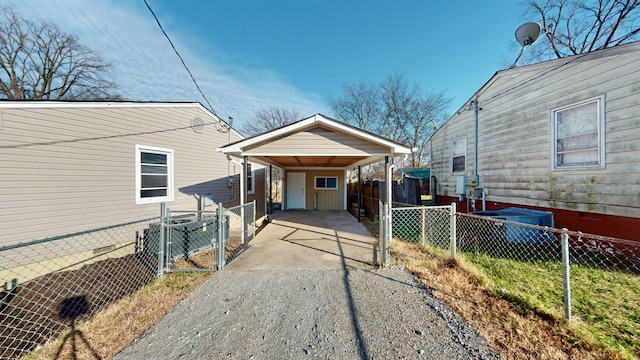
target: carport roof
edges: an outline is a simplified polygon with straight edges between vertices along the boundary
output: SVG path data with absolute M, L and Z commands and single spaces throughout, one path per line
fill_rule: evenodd
M 412 153 L 411 148 L 399 143 L 343 123 L 320 114 L 310 117 L 274 130 L 229 144 L 217 149 L 222 153 L 239 158 L 248 157 L 255 162 L 272 165 L 285 169 L 310 169 L 314 168 L 329 169 L 348 169 L 358 166 L 371 164 L 383 160 L 385 156 L 400 156 Z

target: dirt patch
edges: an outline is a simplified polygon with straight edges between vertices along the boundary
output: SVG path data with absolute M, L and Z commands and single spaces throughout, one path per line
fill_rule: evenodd
M 0 294 L 0 321 L 3 325 L 0 329 L 0 358 L 16 358 L 34 350 L 51 338 L 58 336 L 76 322 L 84 320 L 94 315 L 104 306 L 135 292 L 155 278 L 157 271 L 157 257 L 141 254 L 105 260 L 86 265 L 77 270 L 64 271 L 46 275 Z

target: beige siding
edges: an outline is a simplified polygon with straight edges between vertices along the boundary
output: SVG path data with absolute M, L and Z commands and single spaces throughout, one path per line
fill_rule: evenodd
M 494 201 L 616 215 L 640 217 L 640 101 L 638 97 L 640 80 L 640 46 L 636 44 L 627 53 L 617 51 L 604 58 L 570 62 L 565 65 L 556 62 L 529 66 L 499 74 L 479 93 L 480 110 L 479 116 L 478 167 L 480 186 L 487 191 L 489 201 Z M 552 138 L 550 113 L 553 109 L 603 95 L 605 98 L 605 169 L 552 170 L 551 147 Z M 432 172 L 438 179 L 438 194 L 454 196 L 456 178 L 450 174 L 450 140 L 460 136 L 467 136 L 466 176 L 473 176 L 474 146 L 474 112 L 465 110 L 450 119 L 434 136 L 432 151 L 433 161 Z
M 306 175 L 305 180 L 305 192 L 306 210 L 345 210 L 345 172 L 342 170 L 307 170 L 309 171 L 304 171 Z M 338 190 L 322 189 L 315 189 L 315 176 L 333 176 L 337 177 L 338 185 Z M 292 172 L 300 172 L 300 170 L 295 170 Z M 286 183 L 284 188 L 286 192 Z M 287 198 L 285 195 L 285 202 Z M 287 178 L 285 173 L 285 179 Z
M 198 117 L 207 122 L 215 121 L 208 113 L 194 105 L 122 107 L 117 105 L 91 107 L 87 106 L 73 107 L 67 105 L 47 107 L 15 108 L 8 104 L 2 104 L 2 128 L 0 132 L 0 163 L 2 170 L 0 178 L 0 226 L 3 233 L 0 246 L 111 225 L 160 215 L 160 204 L 135 205 L 135 144 L 172 149 L 174 153 L 175 169 L 174 173 L 175 201 L 168 203 L 166 207 L 177 210 L 194 210 L 198 207 L 197 194 L 213 193 L 216 201 L 221 201 L 226 195 L 227 162 L 225 156 L 217 152 L 216 148 L 227 143 L 227 134 L 220 133 L 212 126 L 207 126 L 202 134 L 190 128 L 191 119 Z M 234 132 L 230 140 L 235 141 L 240 139 Z
M 254 183 L 255 187 L 253 194 L 248 194 L 248 202 L 252 201 L 256 201 L 256 218 L 259 219 L 265 216 L 266 206 L 266 168 L 256 165 L 253 166 L 257 169 L 254 172 L 255 179 Z
M 277 155 L 279 154 L 290 155 L 353 155 L 386 154 L 390 150 L 382 146 L 374 144 L 370 141 L 339 132 L 316 128 L 310 130 L 302 131 L 277 140 L 255 146 L 249 149 L 244 150 L 249 153 Z M 292 153 L 292 149 L 296 149 L 296 153 Z

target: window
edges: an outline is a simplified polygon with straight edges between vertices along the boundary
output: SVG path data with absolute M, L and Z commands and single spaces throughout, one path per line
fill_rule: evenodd
M 558 109 L 552 110 L 552 132 L 554 137 L 552 148 L 553 169 L 560 169 L 586 167 L 599 167 L 604 166 L 604 120 L 603 97 L 599 97 Z
M 314 190 L 315 189 L 324 189 L 337 190 L 338 188 L 338 178 L 334 176 L 330 177 L 320 176 L 316 176 L 315 178 L 314 176 L 315 182 Z
M 249 194 L 253 194 L 254 192 L 254 184 L 255 186 L 254 177 L 254 173 L 252 169 L 252 164 L 248 162 L 247 167 L 247 178 L 246 176 L 247 182 L 247 193 Z
M 143 204 L 173 201 L 173 150 L 136 145 L 136 204 Z
M 466 137 L 451 140 L 451 173 L 462 173 L 465 171 L 466 155 Z

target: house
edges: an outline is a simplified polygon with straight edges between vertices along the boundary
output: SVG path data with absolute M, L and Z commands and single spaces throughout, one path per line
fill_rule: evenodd
M 2 231 L 0 247 L 123 223 L 134 220 L 160 216 L 160 203 L 165 202 L 167 208 L 178 210 L 204 209 L 206 204 L 222 202 L 226 208 L 240 203 L 238 180 L 240 167 L 215 150 L 221 145 L 240 140 L 242 136 L 217 116 L 198 103 L 108 102 L 0 101 L 0 108 L 0 227 Z M 256 167 L 249 174 L 249 193 L 246 201 L 257 200 L 257 218 L 265 215 L 264 170 Z M 94 247 L 109 245 L 109 239 L 101 239 Z
M 496 72 L 432 137 L 432 192 L 438 204 L 458 203 L 458 210 L 475 211 L 513 206 L 554 212 L 555 227 L 596 234 L 640 241 L 640 41 L 589 53 Z
M 277 129 L 221 147 L 219 151 L 232 157 L 247 162 L 253 162 L 267 166 L 271 169 L 274 166 L 283 170 L 283 209 L 324 210 L 348 210 L 347 197 L 347 171 L 363 166 L 380 162 L 386 163 L 386 178 L 390 179 L 393 166 L 398 165 L 391 162 L 395 157 L 409 155 L 413 149 L 406 146 L 319 114 L 310 117 Z

